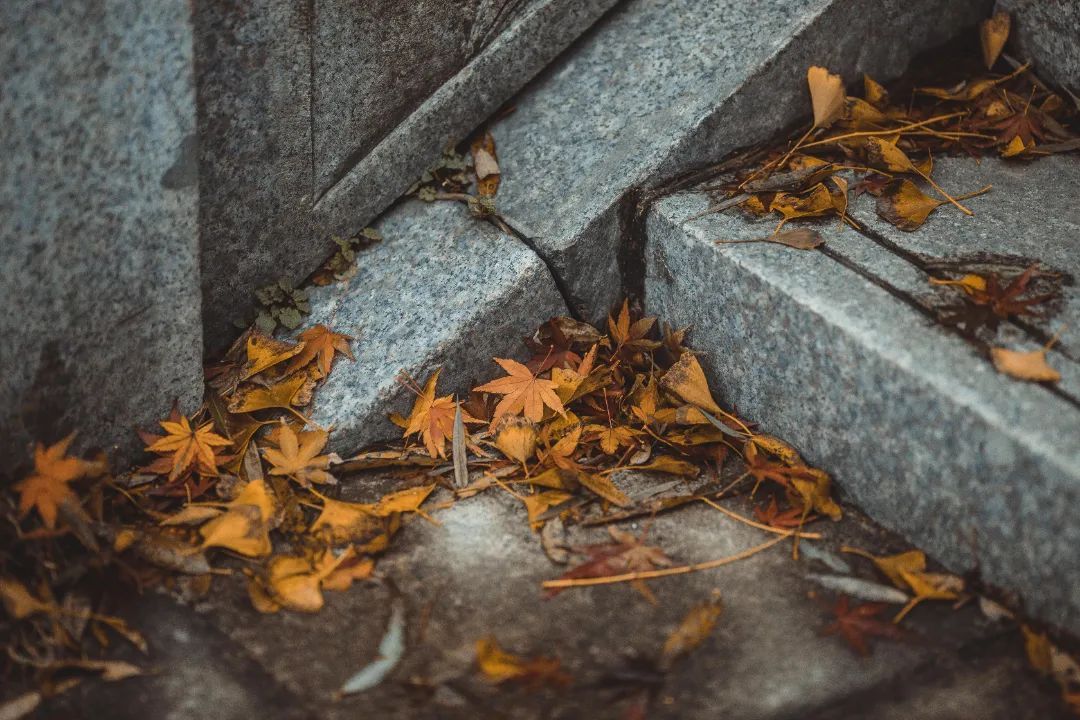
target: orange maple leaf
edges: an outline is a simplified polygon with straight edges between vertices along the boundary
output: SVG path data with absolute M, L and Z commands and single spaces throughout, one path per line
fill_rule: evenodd
M 67 456 L 67 451 L 76 434 L 72 433 L 47 449 L 39 443 L 34 450 L 34 472 L 14 487 L 20 494 L 19 510 L 20 517 L 25 516 L 32 508 L 36 508 L 46 527 L 55 528 L 58 509 L 65 502 L 77 500 L 68 483 L 83 477 L 101 474 L 105 469 L 104 463 Z
M 194 465 L 199 474 L 209 476 L 216 475 L 219 462 L 215 453 L 214 447 L 226 447 L 232 444 L 229 440 L 213 432 L 211 421 L 194 429 L 188 418 L 175 413 L 168 419 L 159 423 L 167 434 L 150 442 L 144 449 L 162 455 L 172 455 L 172 467 L 169 473 L 169 482 L 174 481 Z
M 545 405 L 561 415 L 565 415 L 565 408 L 555 391 L 557 383 L 540 378 L 532 373 L 525 365 L 511 359 L 493 358 L 509 375 L 474 388 L 478 391 L 495 393 L 505 395 L 494 410 L 491 426 L 494 428 L 500 418 L 508 414 L 517 414 L 522 411 L 525 417 L 534 422 L 542 421 Z
M 436 398 L 436 385 L 441 369 L 435 371 L 427 381 L 417 397 L 404 432 L 404 438 L 419 432 L 430 457 L 445 457 L 445 440 L 452 435 L 455 414 L 458 404 L 451 394 Z M 462 409 L 462 418 L 464 422 L 480 422 Z
M 291 362 L 286 371 L 287 375 L 317 359 L 317 367 L 324 377 L 329 374 L 332 367 L 335 352 L 343 354 L 351 360 L 356 361 L 348 343 L 354 338 L 350 336 L 333 332 L 326 325 L 318 324 L 300 334 L 299 338 L 303 343 L 302 349 Z
M 296 433 L 286 423 L 282 422 L 278 432 L 279 449 L 269 448 L 262 449 L 263 455 L 273 466 L 269 471 L 271 475 L 283 475 L 291 477 L 305 487 L 310 487 L 312 483 L 319 484 L 336 484 L 337 480 L 326 469 L 333 464 L 341 462 L 336 453 L 318 455 L 328 442 L 328 432 L 321 429 Z

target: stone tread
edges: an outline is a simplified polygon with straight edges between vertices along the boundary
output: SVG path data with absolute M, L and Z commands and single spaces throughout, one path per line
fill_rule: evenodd
M 755 223 L 733 213 L 685 221 L 709 205 L 705 196 L 689 193 L 666 198 L 655 207 L 648 220 L 646 308 L 677 326 L 692 326 L 691 342 L 716 383 L 716 393 L 750 419 L 795 444 L 814 463 L 833 471 L 842 489 L 875 519 L 915 540 L 957 570 L 977 568 L 985 580 L 1022 593 L 1029 611 L 1075 629 L 1080 621 L 1080 602 L 1074 592 L 1080 573 L 1073 550 L 1080 537 L 1072 508 L 1080 493 L 1080 413 L 1066 393 L 1000 376 L 967 342 L 930 323 L 923 314 L 857 270 L 870 266 L 889 283 L 898 275 L 925 288 L 925 278 L 912 280 L 913 269 L 866 238 L 828 224 L 820 226 L 831 252 L 800 252 L 767 244 L 715 245 L 713 239 L 745 239 L 766 236 L 774 225 Z M 1073 366 L 1067 360 L 1058 364 L 1071 375 Z

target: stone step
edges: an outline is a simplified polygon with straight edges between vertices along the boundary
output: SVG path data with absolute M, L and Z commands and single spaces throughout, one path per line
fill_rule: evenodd
M 576 588 L 544 600 L 539 584 L 567 571 L 546 558 L 521 502 L 495 488 L 432 513 L 433 523 L 413 515 L 377 568 L 394 585 L 359 583 L 346 592 L 325 592 L 326 606 L 318 615 L 286 612 L 266 616 L 251 609 L 242 576 L 216 579 L 214 592 L 199 605 L 200 613 L 260 663 L 275 680 L 322 718 L 355 718 L 360 711 L 379 718 L 621 718 L 627 704 L 602 680 L 630 668 L 632 657 L 655 658 L 665 639 L 690 609 L 720 590 L 724 610 L 711 637 L 669 671 L 649 717 L 699 719 L 731 716 L 749 720 L 842 716 L 827 711 L 870 696 L 882 707 L 946 695 L 943 685 L 961 689 L 974 717 L 1008 720 L 1056 717 L 1057 699 L 1026 666 L 1019 630 L 987 621 L 972 604 L 955 612 L 949 603 L 924 603 L 907 617 L 903 641 L 872 641 L 872 655 L 860 658 L 840 637 L 823 635 L 834 598 L 813 581 L 810 575 L 833 572 L 816 557 L 847 564 L 854 574 L 874 578 L 868 562 L 839 552 L 843 544 L 881 554 L 905 547 L 853 512 L 837 524 L 814 525 L 827 536 L 794 561 L 787 542 L 743 561 L 712 570 L 649 581 L 658 603 L 650 604 L 629 585 Z M 648 543 L 663 548 L 678 565 L 729 556 L 771 537 L 700 504 L 619 526 L 639 536 L 648 527 Z M 556 657 L 575 680 L 569 688 L 535 692 L 484 683 L 475 669 L 475 642 L 491 635 L 510 653 Z M 331 700 L 346 679 L 377 657 L 396 592 L 404 601 L 407 647 L 401 662 L 379 686 L 361 695 Z M 343 487 L 345 499 L 368 502 L 400 484 L 395 478 L 368 477 Z M 604 528 L 570 527 L 569 542 L 578 546 L 608 541 Z M 655 486 L 655 478 L 621 477 L 618 483 L 631 495 Z M 1001 697 L 1004 693 L 1027 702 L 1017 714 Z M 738 513 L 751 514 L 751 506 L 741 499 L 726 504 Z M 1001 684 L 978 694 L 972 684 L 981 679 Z
M 521 232 L 556 271 L 575 311 L 588 319 L 601 320 L 625 288 L 639 280 L 628 233 L 623 212 L 632 192 L 766 138 L 809 113 L 805 76 L 808 65 L 824 65 L 850 79 L 865 71 L 881 79 L 900 75 L 913 54 L 944 41 L 988 15 L 991 3 L 978 0 L 944 3 L 922 0 L 904 3 L 848 0 L 771 0 L 755 3 L 690 0 L 629 0 L 608 15 L 513 101 L 514 112 L 493 124 L 503 178 L 497 203 L 511 225 Z
M 390 209 L 381 224 L 388 243 L 361 258 L 361 273 L 345 287 L 315 292 L 312 319 L 358 335 L 359 362 L 339 368 L 318 395 L 314 420 L 338 428 L 333 443 L 342 449 L 394 436 L 397 430 L 384 420 L 387 409 L 408 412 L 408 394 L 393 378 L 403 369 L 417 377 L 446 362 L 446 390 L 465 391 L 464 380 L 488 375 L 491 357 L 521 347 L 518 341 L 551 315 L 567 312 L 542 264 L 547 263 L 571 311 L 599 323 L 634 282 L 635 267 L 619 268 L 627 254 L 620 205 L 639 188 L 701 160 L 766 137 L 806 112 L 805 67 L 817 63 L 854 75 L 864 70 L 885 78 L 902 72 L 911 54 L 945 39 L 985 15 L 988 3 L 973 0 L 941 6 L 928 0 L 904 3 L 839 0 L 771 0 L 767 5 L 695 0 L 630 0 L 611 12 L 513 101 L 514 112 L 493 124 L 502 177 L 496 205 L 526 244 L 501 236 L 455 207 L 424 209 L 413 202 Z M 868 48 L 852 22 L 880 28 L 886 34 Z M 544 260 L 530 257 L 526 243 Z
M 549 318 L 568 312 L 546 266 L 526 245 L 471 217 L 459 203 L 409 201 L 395 207 L 375 224 L 385 239 L 360 256 L 357 274 L 346 281 L 311 290 L 311 323 L 322 323 L 357 338 L 353 345 L 356 361 L 338 360 L 329 378 L 316 394 L 312 417 L 315 422 L 335 429 L 331 436 L 333 447 L 345 453 L 372 442 L 400 437 L 400 430 L 386 419 L 390 410 L 408 414 L 415 396 L 397 378 L 403 370 L 421 385 L 435 369 L 442 367 L 438 393 L 464 392 L 498 370 L 491 357 L 520 357 L 524 347 L 522 340 Z
M 1053 321 L 1002 327 L 996 344 L 1036 349 L 1047 334 L 1070 325 L 1049 361 L 1064 375 L 1056 387 L 1025 383 L 999 374 L 983 354 L 985 348 L 930 320 L 929 301 L 953 290 L 929 286 L 925 263 L 979 252 L 1018 256 L 1076 276 L 1080 259 L 1071 249 L 1080 228 L 1070 191 L 1080 180 L 1080 160 L 1062 156 L 1019 166 L 992 160 L 941 160 L 934 175 L 944 187 L 994 186 L 992 193 L 969 201 L 975 217 L 939 208 L 918 232 L 903 233 L 874 217 L 871 197 L 863 195 L 851 210 L 864 235 L 834 223 L 816 226 L 827 242 L 820 251 L 797 251 L 770 244 L 717 245 L 712 241 L 758 238 L 768 235 L 775 223 L 750 221 L 738 211 L 686 221 L 710 204 L 704 194 L 688 193 L 663 199 L 648 217 L 646 307 L 675 325 L 692 327 L 691 346 L 700 350 L 718 395 L 767 431 L 784 437 L 803 450 L 810 461 L 833 472 L 843 490 L 874 518 L 935 554 L 956 571 L 976 570 L 986 582 L 1018 592 L 1029 611 L 1072 630 L 1080 629 L 1080 561 L 1075 553 L 1080 531 L 1074 508 L 1080 494 L 1080 384 L 1075 348 L 1080 310 L 1075 287 L 1066 287 L 1060 309 Z

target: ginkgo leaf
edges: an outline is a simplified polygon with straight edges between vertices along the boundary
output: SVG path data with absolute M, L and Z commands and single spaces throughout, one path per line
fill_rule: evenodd
M 916 168 L 908 156 L 893 142 L 881 137 L 869 137 L 864 140 L 869 163 L 875 167 L 894 172 L 916 172 Z
M 876 211 L 878 215 L 895 226 L 906 231 L 917 230 L 925 221 L 930 213 L 946 201 L 932 198 L 926 195 L 910 180 L 903 179 L 887 186 L 876 201 Z
M 495 444 L 504 455 L 520 463 L 525 464 L 534 455 L 537 442 L 537 434 L 533 424 L 526 422 L 508 422 L 499 432 L 496 438 Z
M 167 420 L 159 423 L 167 434 L 157 439 L 144 448 L 148 451 L 163 455 L 171 455 L 172 464 L 168 479 L 173 481 L 193 467 L 200 475 L 211 476 L 218 475 L 217 467 L 221 461 L 217 458 L 215 448 L 231 446 L 231 441 L 213 432 L 213 423 L 209 422 L 194 428 L 188 418 L 181 416 L 176 420 Z
M 286 374 L 290 374 L 314 361 L 323 377 L 327 376 L 331 370 L 335 353 L 341 353 L 351 360 L 355 361 L 349 343 L 353 338 L 348 335 L 336 333 L 320 323 L 300 333 L 299 337 L 301 350 L 293 359 L 286 370 Z
M 428 379 L 415 401 L 412 411 L 404 426 L 404 437 L 419 433 L 431 458 L 445 458 L 445 442 L 453 433 L 455 415 L 459 406 L 451 394 L 436 398 L 436 388 L 441 369 L 437 369 Z M 462 409 L 462 423 L 472 423 L 481 422 Z
M 840 117 L 844 109 L 845 93 L 842 78 L 838 75 L 831 73 L 825 68 L 812 65 L 807 72 L 807 79 L 813 108 L 814 128 L 823 128 L 827 127 Z
M 246 361 L 239 374 L 239 380 L 247 380 L 270 368 L 295 356 L 304 349 L 304 344 L 279 340 L 258 331 L 254 331 L 249 334 L 246 345 Z
M 713 399 L 703 370 L 696 357 L 690 353 L 685 353 L 679 359 L 659 380 L 660 386 L 666 390 L 673 393 L 685 401 L 714 414 L 722 414 L 723 412 Z
M 984 63 L 987 69 L 992 68 L 1002 51 L 1008 38 L 1011 27 L 1011 16 L 1006 12 L 997 12 L 990 18 L 981 22 L 979 28 L 979 33 Z
M 863 77 L 864 83 L 864 94 L 866 101 L 874 105 L 879 106 L 883 105 L 886 101 L 888 96 L 887 92 L 883 86 L 874 80 L 869 75 L 864 73 Z
M 232 413 L 244 413 L 273 408 L 289 409 L 294 405 L 301 405 L 306 404 L 296 402 L 297 397 L 309 380 L 307 373 L 299 373 L 268 387 L 246 384 L 240 387 L 228 401 L 228 410 Z
M 512 359 L 495 358 L 495 362 L 499 364 L 508 375 L 475 388 L 478 391 L 505 395 L 494 410 L 491 426 L 492 430 L 503 416 L 523 413 L 525 418 L 534 422 L 541 422 L 545 406 L 560 414 L 565 414 L 565 409 L 555 390 L 555 382 L 537 377 L 524 365 Z
M 47 448 L 37 443 L 34 450 L 34 471 L 14 486 L 19 495 L 19 517 L 24 517 L 35 507 L 46 528 L 55 528 L 59 508 L 66 503 L 77 505 L 78 501 L 69 484 L 80 478 L 96 476 L 106 471 L 104 462 L 88 461 L 66 454 L 76 434 L 73 433 Z
M 1020 351 L 997 347 L 992 347 L 991 356 L 994 366 L 998 371 L 1017 379 L 1038 382 L 1058 382 L 1061 378 L 1061 374 L 1047 363 L 1047 348 L 1042 348 L 1031 351 Z
M 336 484 L 337 480 L 326 469 L 333 464 L 340 463 L 342 459 L 335 453 L 319 455 L 327 443 L 329 435 L 326 431 L 320 428 L 295 433 L 287 423 L 282 422 L 279 426 L 277 436 L 279 448 L 263 448 L 263 455 L 273 467 L 269 471 L 271 475 L 282 475 L 294 478 L 302 487 L 309 487 L 313 484 Z
M 609 502 L 620 507 L 630 507 L 633 503 L 629 497 L 615 486 L 609 478 L 603 475 L 580 471 L 576 475 L 577 481 L 584 487 Z
M 272 550 L 269 531 L 274 508 L 274 499 L 263 480 L 252 480 L 245 485 L 234 499 L 226 505 L 226 511 L 208 522 L 200 528 L 204 547 L 222 547 L 249 557 L 268 555 Z
M 823 183 L 818 183 L 808 191 L 801 193 L 777 193 L 770 206 L 771 211 L 781 213 L 784 222 L 797 218 L 820 217 L 835 212 L 835 206 L 832 194 Z
M 836 522 L 842 518 L 842 510 L 831 496 L 831 480 L 828 474 L 816 468 L 804 468 L 802 473 L 792 476 L 790 480 L 790 486 L 803 502 L 805 513 L 816 512 L 829 517 Z
M 295 611 L 312 613 L 317 612 L 323 607 L 325 601 L 322 592 L 323 581 L 332 575 L 341 564 L 353 556 L 353 551 L 350 549 L 340 555 L 336 556 L 328 550 L 313 558 L 302 556 L 279 556 L 272 559 L 268 565 L 266 581 L 266 589 L 271 600 L 282 607 Z

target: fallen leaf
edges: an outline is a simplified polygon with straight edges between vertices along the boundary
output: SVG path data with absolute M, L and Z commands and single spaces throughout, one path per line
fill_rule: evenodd
M 887 606 L 879 603 L 865 603 L 855 606 L 850 606 L 848 597 L 841 595 L 837 600 L 832 610 L 835 620 L 821 631 L 823 635 L 839 634 L 858 655 L 865 656 L 870 654 L 869 639 L 873 637 L 899 639 L 903 637 L 901 630 L 891 623 L 877 618 Z
M 54 605 L 43 602 L 34 597 L 22 582 L 14 578 L 8 577 L 0 577 L 0 602 L 9 616 L 16 620 L 20 620 L 40 612 L 50 613 L 55 609 Z
M 552 508 L 560 505 L 574 497 L 569 493 L 558 490 L 549 490 L 521 497 L 526 508 L 530 525 L 534 530 L 540 527 L 542 521 L 539 517 Z
M 825 68 L 812 65 L 807 72 L 807 81 L 811 96 L 815 129 L 827 127 L 840 117 L 843 112 L 845 104 L 845 93 L 842 78 L 838 75 L 831 73 Z
M 809 228 L 798 228 L 774 233 L 768 236 L 759 238 L 738 240 L 715 240 L 715 244 L 737 244 L 762 242 L 778 244 L 795 249 L 804 250 L 814 249 L 822 245 L 825 241 L 817 231 Z
M 887 100 L 888 94 L 884 87 L 871 78 L 869 75 L 864 73 L 863 77 L 864 83 L 864 97 L 870 103 L 876 106 L 883 106 Z
M 695 606 L 688 612 L 679 625 L 666 639 L 661 651 L 657 665 L 660 670 L 669 670 L 678 658 L 690 652 L 710 636 L 722 611 L 719 591 L 714 591 L 713 596 L 710 600 Z
M 248 335 L 246 346 L 246 361 L 240 371 L 237 380 L 241 381 L 250 379 L 266 370 L 292 358 L 305 349 L 303 343 L 294 343 L 276 339 L 271 336 L 255 330 Z
M 585 488 L 602 498 L 620 507 L 628 507 L 633 504 L 629 497 L 615 486 L 613 482 L 607 477 L 603 475 L 580 471 L 576 475 L 577 481 Z
M 540 378 L 532 373 L 526 366 L 512 359 L 495 358 L 495 362 L 499 364 L 508 375 L 475 388 L 476 391 L 500 394 L 504 396 L 495 408 L 491 424 L 492 430 L 503 416 L 523 413 L 525 418 L 533 422 L 542 421 L 545 406 L 561 415 L 565 413 L 565 409 L 555 390 L 556 386 L 554 382 Z
M 537 435 L 534 424 L 525 421 L 507 422 L 497 435 L 495 443 L 499 450 L 509 458 L 524 465 L 534 455 L 537 441 Z
M 391 604 L 391 611 L 386 630 L 380 641 L 375 659 L 348 679 L 339 691 L 342 696 L 366 691 L 380 684 L 401 660 L 405 650 L 405 608 L 403 598 L 395 597 Z
M 608 530 L 614 542 L 587 546 L 580 550 L 590 559 L 560 575 L 559 580 L 604 577 L 632 572 L 648 571 L 671 565 L 672 561 L 660 548 L 644 544 L 644 535 L 637 537 L 609 525 Z M 635 587 L 645 595 L 647 599 L 651 599 L 644 583 L 635 583 Z M 545 597 L 553 597 L 561 592 L 562 588 L 551 588 L 546 591 Z
M 1049 365 L 1046 360 L 1048 349 L 1042 348 L 1032 351 L 1019 351 L 993 347 L 991 351 L 991 357 L 995 367 L 998 371 L 1017 379 L 1038 382 L 1058 382 L 1061 378 L 1061 374 Z
M 59 508 L 66 504 L 77 506 L 79 501 L 70 488 L 70 483 L 80 478 L 98 476 L 106 471 L 104 462 L 88 461 L 66 454 L 76 434 L 73 433 L 47 448 L 39 443 L 34 446 L 34 471 L 13 487 L 19 494 L 19 515 L 24 518 L 35 507 L 46 528 L 55 528 Z
M 233 501 L 228 503 L 224 513 L 212 519 L 199 529 L 203 538 L 202 547 L 222 547 L 248 557 L 257 557 L 269 554 L 273 550 L 268 533 L 275 503 L 264 480 L 254 480 L 247 483 Z
M 244 413 L 273 408 L 290 409 L 294 405 L 302 404 L 294 402 L 310 379 L 305 373 L 299 373 L 268 387 L 246 384 L 238 388 L 235 394 L 229 399 L 227 407 L 230 413 Z
M 659 380 L 660 386 L 664 389 L 676 395 L 686 402 L 715 414 L 722 414 L 723 412 L 713 399 L 703 370 L 696 357 L 690 353 L 685 353 L 668 370 Z
M 485 679 L 494 684 L 501 684 L 511 680 L 523 682 L 534 687 L 544 683 L 560 686 L 570 685 L 571 678 L 560 670 L 560 664 L 557 659 L 539 656 L 531 658 L 525 658 L 505 652 L 498 645 L 494 637 L 490 636 L 476 641 L 476 658 L 478 666 Z
M 1007 12 L 997 12 L 990 18 L 981 22 L 979 28 L 979 33 L 984 63 L 987 69 L 992 68 L 1004 47 L 1009 35 L 1011 27 L 1011 18 Z
M 445 458 L 445 441 L 454 433 L 454 422 L 459 406 L 452 395 L 436 397 L 436 387 L 441 368 L 431 375 L 418 395 L 404 430 L 404 437 L 419 433 L 431 458 Z M 462 422 L 480 422 L 462 410 Z
M 494 197 L 498 190 L 501 178 L 498 164 L 494 139 L 490 132 L 483 132 L 471 145 L 474 169 L 477 180 L 477 194 L 482 197 Z
M 293 359 L 286 370 L 286 374 L 290 374 L 314 361 L 323 377 L 328 376 L 331 370 L 335 353 L 343 354 L 351 360 L 355 361 L 349 344 L 353 337 L 333 332 L 326 325 L 318 324 L 300 333 L 299 338 L 301 342 L 299 347 L 300 351 Z
M 905 231 L 913 231 L 922 225 L 933 210 L 946 202 L 926 196 L 911 180 L 904 179 L 887 185 L 876 201 L 876 211 L 879 216 L 893 225 Z
M 283 422 L 278 426 L 278 437 L 279 449 L 264 448 L 262 454 L 273 467 L 268 471 L 272 475 L 278 475 L 291 477 L 304 487 L 309 487 L 313 484 L 336 484 L 337 480 L 326 469 L 333 464 L 342 462 L 336 453 L 318 455 L 328 442 L 328 434 L 324 429 L 303 430 L 297 435 L 287 423 Z

